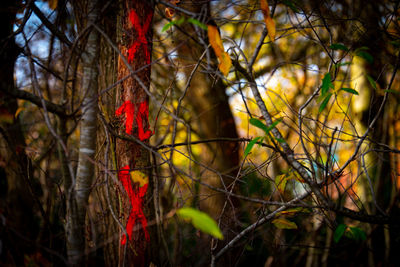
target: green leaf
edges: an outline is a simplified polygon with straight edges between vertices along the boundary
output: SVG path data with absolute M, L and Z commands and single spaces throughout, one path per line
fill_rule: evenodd
M 182 17 L 178 20 L 170 21 L 170 22 L 163 26 L 162 31 L 163 32 L 167 30 L 174 25 L 178 25 L 178 26 L 182 24 L 185 20 L 185 19 L 186 18 Z
M 349 237 L 357 241 L 362 241 L 366 240 L 366 233 L 361 229 L 357 227 L 349 227 L 349 232 L 350 236 Z
M 329 93 L 324 99 L 321 104 L 319 108 L 319 113 L 321 113 L 325 108 L 329 102 L 330 99 L 332 95 L 332 93 Z
M 384 90 L 384 92 L 393 93 L 399 94 L 400 92 L 398 91 L 387 89 L 389 90 Z
M 377 85 L 375 81 L 370 75 L 366 75 L 367 78 L 369 82 L 374 89 L 377 89 Z
M 352 94 L 359 95 L 357 91 L 353 89 L 349 88 L 342 88 L 339 90 L 342 90 Z
M 179 217 L 185 220 L 189 220 L 196 229 L 200 230 L 205 233 L 212 235 L 212 236 L 221 240 L 224 238 L 222 233 L 217 224 L 209 215 L 196 209 L 187 207 L 188 208 L 182 208 L 178 210 L 176 212 Z
M 322 81 L 321 90 L 322 95 L 324 96 L 329 90 L 329 89 L 334 87 L 331 81 L 331 78 L 330 73 L 326 73 Z
M 283 139 L 279 138 L 274 138 L 280 143 L 285 143 L 287 142 Z
M 368 63 L 372 64 L 374 60 L 373 56 L 369 53 L 363 50 L 359 51 L 358 51 L 356 55 L 359 57 L 364 58 Z
M 247 157 L 248 153 L 249 154 L 253 147 L 262 137 L 257 137 L 253 139 L 248 143 L 248 144 L 245 149 L 244 153 L 244 157 Z
M 333 236 L 335 244 L 336 242 L 337 244 L 345 232 L 347 228 L 348 227 L 344 224 L 339 224 L 334 233 L 334 236 Z
M 394 40 L 396 41 L 392 41 L 389 43 L 398 48 L 400 47 L 400 41 L 398 40 Z
M 296 8 L 291 0 L 283 0 L 282 2 L 291 9 L 293 9 L 291 10 L 295 13 L 298 13 L 299 12 L 297 8 Z
M 349 62 L 344 62 L 342 63 L 338 63 L 337 66 L 343 66 L 350 65 L 353 63 Z
M 170 21 L 170 22 L 164 25 L 162 29 L 162 33 L 163 32 L 167 30 L 175 24 L 175 22 L 174 21 Z
M 175 24 L 179 26 L 185 22 L 185 17 L 183 17 L 179 18 L 179 19 L 175 21 Z
M 267 135 L 274 127 L 275 129 L 276 125 L 280 123 L 280 122 L 284 119 L 280 118 L 275 121 L 267 128 L 266 133 Z
M 336 43 L 331 45 L 328 47 L 334 50 L 338 50 L 349 51 L 349 50 L 345 45 L 338 43 Z
M 188 21 L 188 22 L 193 24 L 194 25 L 195 25 L 205 30 L 207 30 L 207 26 L 198 20 L 193 18 L 189 18 Z
M 276 227 L 280 229 L 297 229 L 297 225 L 295 223 L 283 218 L 276 218 L 278 219 L 274 219 L 272 222 L 275 226 Z
M 268 128 L 264 123 L 259 120 L 255 118 L 250 118 L 249 122 L 254 126 L 255 126 L 263 130 L 264 131 L 266 131 Z

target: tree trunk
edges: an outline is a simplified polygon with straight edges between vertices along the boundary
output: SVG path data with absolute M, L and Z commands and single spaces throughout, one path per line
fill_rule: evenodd
M 196 122 L 197 132 L 202 139 L 223 138 L 238 138 L 235 122 L 229 104 L 229 99 L 225 92 L 226 88 L 221 78 L 210 74 L 201 67 L 191 76 L 192 72 L 209 43 L 207 36 L 207 32 L 200 29 L 196 31 L 193 24 L 185 23 L 180 26 L 183 30 L 177 32 L 175 39 L 178 47 L 179 59 L 182 64 L 186 78 L 191 80 L 187 95 L 187 99 L 196 114 L 193 118 Z M 236 142 L 215 142 L 202 146 L 201 162 L 217 172 L 202 168 L 201 181 L 214 187 L 230 190 L 233 185 L 239 162 L 239 149 Z M 227 195 L 215 191 L 205 186 L 200 186 L 200 194 L 199 204 L 201 209 L 219 221 L 226 240 L 230 240 L 235 228 L 235 200 L 227 201 Z M 206 24 L 216 24 L 211 20 L 210 7 L 210 1 L 193 1 L 182 2 L 179 6 L 198 14 L 204 14 L 200 20 Z M 203 59 L 203 66 L 210 63 L 215 71 L 217 64 L 217 59 L 213 51 L 209 48 L 210 62 Z M 230 262 L 227 258 L 234 255 L 227 256 L 223 264 L 232 264 L 236 261 L 232 258 Z M 209 243 L 205 242 L 207 251 L 209 251 Z M 197 37 L 193 34 L 197 32 Z
M 99 36 L 98 31 L 92 28 L 89 34 L 84 54 L 82 56 L 83 71 L 84 73 L 82 82 L 83 92 L 82 113 L 80 133 L 79 158 L 76 179 L 75 183 L 72 184 L 72 188 L 66 188 L 68 197 L 67 210 L 67 252 L 70 263 L 75 266 L 81 265 L 84 260 L 85 250 L 85 221 L 89 195 L 91 190 L 94 174 L 94 166 L 93 162 L 96 149 L 97 116 L 98 110 L 97 104 L 98 82 L 98 76 Z M 95 23 L 99 16 L 99 7 L 97 1 L 88 1 L 88 16 L 87 25 Z
M 148 117 L 149 113 L 149 98 L 142 86 L 149 89 L 150 85 L 152 38 L 152 31 L 153 5 L 151 1 L 131 0 L 122 0 L 121 5 L 118 27 L 121 31 L 117 37 L 120 51 L 127 61 L 119 57 L 118 64 L 118 80 L 122 79 L 131 73 L 126 63 L 128 63 L 132 71 L 140 71 L 136 73 L 137 77 L 131 77 L 123 81 L 118 89 L 117 106 L 115 113 L 118 122 L 119 134 L 132 136 L 143 142 L 147 143 L 152 133 L 149 129 Z M 141 144 L 117 138 L 116 143 L 116 155 L 118 167 L 118 178 L 124 189 L 120 194 L 120 217 L 126 229 L 127 236 L 121 232 L 119 257 L 120 265 L 128 264 L 130 266 L 147 266 L 149 262 L 148 252 L 150 237 L 147 227 L 148 210 L 145 205 L 149 183 L 149 152 Z
M 386 57 L 385 48 L 386 44 L 383 37 L 384 33 L 379 25 L 382 17 L 379 11 L 379 5 L 374 1 L 357 1 L 350 3 L 355 13 L 351 15 L 361 20 L 361 36 L 354 36 L 358 39 L 355 44 L 355 48 L 368 47 L 367 52 L 372 55 L 374 61 L 368 62 L 363 58 L 355 57 L 351 66 L 352 83 L 360 95 L 353 100 L 353 108 L 359 129 L 358 134 L 363 134 L 366 129 L 376 115 L 383 100 L 383 95 L 381 91 L 386 87 L 388 77 L 382 71 L 386 62 L 385 55 Z M 369 212 L 373 214 L 380 214 L 382 210 L 387 210 L 390 201 L 391 174 L 390 154 L 382 152 L 378 154 L 373 151 L 365 155 L 365 167 L 374 185 L 375 199 L 370 190 L 370 186 L 366 176 L 363 176 L 362 183 L 362 187 L 365 193 L 362 194 L 362 200 L 369 204 Z M 384 225 L 379 225 L 372 230 L 371 238 L 372 252 L 370 255 L 371 265 L 384 265 L 388 264 L 388 252 L 390 248 L 386 246 L 390 242 L 385 235 Z M 380 149 L 374 142 L 389 145 L 389 134 L 387 122 L 389 100 L 379 118 L 374 126 L 370 131 L 370 140 L 374 141 L 365 145 L 365 150 L 373 148 Z M 368 76 L 377 82 L 378 88 L 374 88 L 366 77 Z M 377 202 L 377 206 L 373 204 Z

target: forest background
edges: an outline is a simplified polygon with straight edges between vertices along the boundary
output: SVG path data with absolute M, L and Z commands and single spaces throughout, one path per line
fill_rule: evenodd
M 74 0 L 22 1 L 2 2 L 0 37 L 0 264 L 6 266 L 308 266 L 397 266 L 397 252 L 400 248 L 399 106 L 400 1 L 344 0 L 305 1 L 291 0 L 239 0 L 235 1 L 155 0 Z

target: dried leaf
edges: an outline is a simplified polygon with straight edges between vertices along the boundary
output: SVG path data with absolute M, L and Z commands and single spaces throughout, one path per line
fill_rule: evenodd
M 167 18 L 171 19 L 175 14 L 175 9 L 171 7 L 166 7 L 165 10 L 165 14 Z M 180 2 L 180 0 L 171 0 L 169 1 L 172 5 L 176 6 L 176 4 Z
M 264 16 L 264 20 L 268 31 L 268 36 L 270 37 L 271 41 L 275 41 L 276 31 L 275 23 L 273 19 L 270 17 L 270 13 L 268 4 L 267 0 L 260 0 L 260 5 L 262 12 Z
M 175 13 L 174 10 L 174 9 L 168 7 L 166 8 L 165 9 L 165 13 L 166 17 L 170 19 L 171 18 L 173 17 Z
M 208 31 L 208 35 L 209 41 L 219 61 L 219 68 L 225 77 L 226 76 L 228 75 L 230 67 L 231 67 L 232 63 L 228 53 L 225 52 L 221 38 L 217 28 L 215 26 L 211 25 L 207 25 Z
M 58 4 L 58 0 L 48 0 L 48 4 L 50 8 L 50 9 L 54 10 L 56 9 Z
M 287 174 L 281 174 L 283 175 L 278 175 L 275 179 L 275 184 L 277 187 L 278 191 L 282 194 L 284 193 L 285 189 L 288 179 Z
M 284 215 L 291 216 L 295 215 L 297 213 L 310 213 L 310 210 L 302 207 L 296 207 L 298 208 L 293 208 L 279 212 L 276 216 Z
M 23 107 L 18 107 L 18 108 L 15 113 L 14 116 L 16 118 L 17 118 L 20 112 L 26 109 L 24 108 L 26 107 L 21 106 Z
M 275 41 L 276 32 L 275 23 L 272 18 L 268 16 L 268 17 L 265 18 L 266 28 L 267 26 L 268 32 L 268 36 L 270 37 L 271 41 Z
M 278 219 L 274 219 L 272 222 L 275 226 L 276 227 L 280 229 L 297 229 L 297 225 L 293 222 L 290 221 L 283 218 L 276 218 Z

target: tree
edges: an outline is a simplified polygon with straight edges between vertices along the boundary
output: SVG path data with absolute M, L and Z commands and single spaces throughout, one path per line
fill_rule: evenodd
M 115 113 L 121 120 L 119 135 L 134 135 L 136 142 L 125 140 L 120 138 L 116 139 L 116 156 L 118 167 L 118 177 L 126 192 L 127 196 L 123 202 L 121 212 L 126 222 L 126 234 L 124 230 L 121 241 L 122 247 L 119 258 L 121 263 L 128 262 L 136 266 L 145 266 L 149 265 L 148 250 L 148 244 L 150 240 L 150 235 L 147 228 L 147 222 L 148 210 L 145 204 L 147 197 L 147 191 L 151 189 L 149 178 L 150 156 L 149 151 L 142 142 L 147 143 L 152 133 L 149 129 L 149 96 L 151 65 L 151 51 L 153 4 L 141 1 L 121 1 L 120 19 L 121 31 L 119 35 L 119 49 L 121 53 L 118 63 L 118 81 L 130 77 L 121 83 L 119 91 L 117 95 L 121 102 Z M 133 230 L 139 226 L 141 230 Z
M 200 185 L 199 191 L 198 204 L 201 209 L 220 222 L 220 227 L 227 238 L 235 227 L 235 207 L 238 203 L 235 198 L 228 200 L 225 194 L 216 192 L 208 186 L 225 190 L 236 192 L 235 186 L 239 165 L 239 147 L 237 143 L 238 137 L 234 119 L 229 104 L 229 99 L 226 93 L 227 87 L 221 74 L 215 71 L 218 64 L 216 55 L 212 49 L 208 49 L 209 40 L 207 36 L 207 31 L 195 24 L 183 23 L 174 33 L 174 39 L 178 47 L 180 70 L 186 75 L 186 83 L 179 101 L 176 113 L 179 116 L 183 99 L 187 98 L 186 106 L 190 105 L 195 115 L 190 119 L 196 123 L 192 129 L 202 140 L 210 140 L 210 143 L 202 145 L 203 152 L 199 157 L 200 164 L 207 167 L 201 167 L 201 182 L 207 186 Z M 188 1 L 179 6 L 199 16 L 194 17 L 204 25 L 216 25 L 211 16 L 210 1 Z M 185 14 L 180 14 L 176 19 L 187 19 Z M 205 246 L 208 250 L 210 240 L 207 237 Z M 175 121 L 173 132 L 174 134 L 177 126 Z M 175 141 L 175 136 L 172 136 L 172 145 Z M 231 264 L 236 260 L 232 259 L 232 262 L 224 264 Z
M 80 266 L 84 263 L 85 245 L 85 238 L 84 227 L 86 219 L 87 207 L 93 181 L 94 173 L 94 167 L 93 160 L 96 150 L 97 119 L 98 107 L 97 99 L 98 91 L 98 79 L 99 73 L 98 68 L 99 46 L 99 33 L 93 27 L 100 15 L 100 9 L 99 2 L 95 1 L 87 1 L 87 18 L 86 27 L 90 29 L 82 56 L 83 77 L 82 80 L 83 98 L 81 110 L 82 111 L 80 128 L 79 156 L 76 177 L 71 169 L 70 174 L 72 181 L 70 187 L 66 187 L 67 195 L 67 222 L 66 226 L 67 252 L 68 258 L 70 263 L 75 266 Z
M 0 219 L 0 241 L 10 246 L 0 252 L 0 264 L 53 265 L 218 266 L 244 265 L 265 266 L 326 266 L 342 264 L 365 265 L 395 265 L 398 247 L 399 204 L 398 153 L 398 111 L 399 23 L 398 3 L 387 1 L 255 1 L 251 0 L 229 1 L 56 1 L 47 2 L 23 1 L 17 10 L 12 3 L 4 10 L 1 55 L 3 59 L 0 102 L 1 152 L 2 183 Z M 26 220 L 36 221 L 39 231 L 25 227 Z

